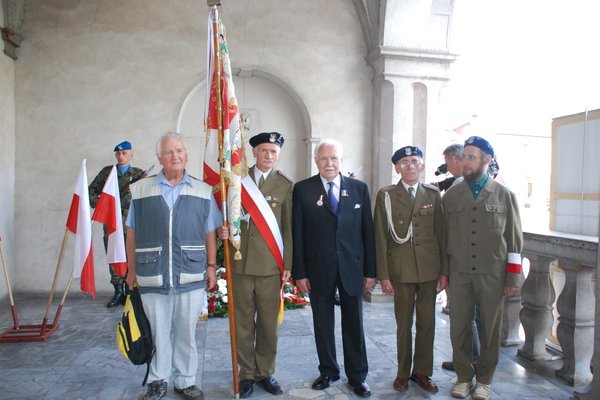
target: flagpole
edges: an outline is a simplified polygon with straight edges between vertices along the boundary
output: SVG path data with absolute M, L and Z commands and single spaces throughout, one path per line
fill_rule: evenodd
M 65 231 L 57 263 L 51 290 L 49 296 L 47 305 L 43 319 L 41 327 L 41 334 L 43 334 L 46 328 L 48 320 L 49 310 L 50 310 L 54 294 L 56 289 L 58 276 L 61 268 L 62 260 L 64 256 L 64 252 L 67 244 L 68 238 L 68 234 L 69 230 L 65 228 Z
M 15 330 L 19 329 L 19 325 L 18 316 L 16 311 L 9 277 L 4 254 L 2 246 L 2 240 L 0 236 L 0 257 L 1 259 L 7 286 L 9 300 L 13 322 L 13 329 Z
M 219 33 L 218 14 L 217 6 L 220 6 L 220 0 L 207 0 L 209 7 L 212 7 L 212 13 L 213 17 L 212 22 L 213 26 L 214 72 L 216 76 L 214 80 L 216 85 L 217 115 L 218 137 L 220 178 L 222 211 L 223 219 L 223 226 L 228 227 L 227 210 L 227 188 L 224 177 L 223 170 L 224 161 L 223 138 L 224 134 L 223 129 L 223 110 L 221 80 L 221 68 L 219 50 L 219 42 L 218 37 Z M 230 333 L 234 394 L 235 399 L 239 399 L 239 384 L 237 354 L 237 344 L 235 323 L 234 294 L 232 278 L 229 239 L 223 240 L 224 252 L 224 262 L 226 270 L 226 276 L 228 291 L 228 310 Z

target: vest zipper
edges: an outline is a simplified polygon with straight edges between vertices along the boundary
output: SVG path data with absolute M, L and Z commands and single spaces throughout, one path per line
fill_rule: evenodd
M 169 209 L 169 287 L 173 287 L 173 268 L 172 264 L 173 260 L 173 245 L 172 241 L 173 229 L 172 231 L 173 225 L 172 227 L 173 208 Z

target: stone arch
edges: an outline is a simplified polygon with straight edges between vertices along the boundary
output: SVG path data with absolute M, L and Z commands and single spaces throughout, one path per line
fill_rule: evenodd
M 234 69 L 232 72 L 236 93 L 242 116 L 245 120 L 246 129 L 245 136 L 246 142 L 252 136 L 262 131 L 277 131 L 284 134 L 285 141 L 278 167 L 294 180 L 302 179 L 310 175 L 312 162 L 312 146 L 318 139 L 312 138 L 311 120 L 306 106 L 296 91 L 282 79 L 265 71 L 255 70 Z M 185 135 L 189 149 L 201 149 L 198 151 L 190 151 L 188 169 L 192 175 L 200 177 L 205 143 L 204 123 L 205 95 L 207 80 L 203 79 L 188 92 L 180 108 L 177 123 L 177 130 Z M 246 149 L 249 166 L 253 165 L 253 160 L 250 145 Z

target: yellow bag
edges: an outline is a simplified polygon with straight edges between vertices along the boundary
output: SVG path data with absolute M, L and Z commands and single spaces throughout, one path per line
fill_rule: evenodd
M 117 346 L 121 354 L 135 365 L 147 364 L 147 371 L 142 385 L 143 387 L 146 383 L 149 372 L 150 363 L 155 352 L 155 347 L 153 343 L 151 328 L 148 320 L 144 312 L 140 294 L 137 288 L 128 292 L 123 310 L 123 315 L 121 321 L 117 324 L 116 335 Z

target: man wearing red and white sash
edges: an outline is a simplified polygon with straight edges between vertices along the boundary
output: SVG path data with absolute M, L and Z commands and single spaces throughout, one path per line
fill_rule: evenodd
M 504 297 L 515 295 L 522 284 L 521 255 L 523 240 L 519 211 L 515 194 L 489 176 L 487 171 L 494 154 L 492 146 L 483 138 L 474 136 L 466 140 L 464 147 L 463 172 L 464 180 L 448 190 L 443 199 L 443 207 L 446 220 L 447 236 L 447 251 L 449 255 L 450 310 L 450 332 L 453 350 L 453 360 L 457 375 L 457 381 L 450 394 L 457 398 L 468 398 L 475 376 L 476 386 L 472 396 L 474 400 L 489 400 L 491 396 L 491 384 L 498 361 Z M 472 350 L 471 323 L 476 303 L 479 307 L 482 328 L 480 357 L 476 365 L 472 365 Z
M 235 308 L 240 388 L 240 398 L 247 398 L 251 396 L 256 382 L 266 391 L 274 395 L 283 394 L 280 385 L 274 378 L 278 336 L 278 320 L 281 285 L 289 279 L 292 262 L 292 241 L 291 220 L 293 180 L 274 168 L 284 142 L 283 136 L 276 132 L 262 132 L 249 140 L 256 161 L 248 176 L 242 180 L 242 205 L 246 214 L 241 220 L 241 248 L 242 260 L 235 260 L 233 266 L 233 283 L 235 299 Z M 229 232 L 225 227 L 220 229 L 220 238 L 226 238 Z

